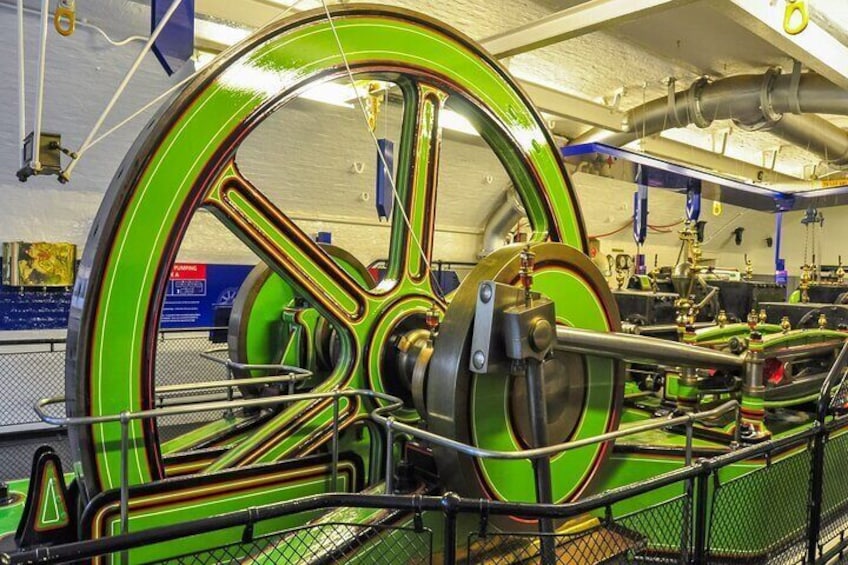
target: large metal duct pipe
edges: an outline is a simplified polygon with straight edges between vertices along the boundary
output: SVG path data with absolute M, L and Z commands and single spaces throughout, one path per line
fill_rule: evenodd
M 848 132 L 817 116 L 799 114 L 835 114 L 848 115 L 848 92 L 813 73 L 782 75 L 778 69 L 771 69 L 763 75 L 738 75 L 714 81 L 704 78 L 697 80 L 686 91 L 674 92 L 672 83 L 668 97 L 656 99 L 628 111 L 623 124 L 624 132 L 612 132 L 598 128 L 593 129 L 573 140 L 571 144 L 598 142 L 619 146 L 670 128 L 683 127 L 693 124 L 703 128 L 707 127 L 715 120 L 730 119 L 744 129 L 766 131 L 819 155 L 830 164 L 837 166 L 848 166 Z
M 504 245 L 507 236 L 510 230 L 525 214 L 523 207 L 516 194 L 514 189 L 511 185 L 505 192 L 503 201 L 493 212 L 488 219 L 483 234 L 483 246 L 478 255 L 481 259 Z

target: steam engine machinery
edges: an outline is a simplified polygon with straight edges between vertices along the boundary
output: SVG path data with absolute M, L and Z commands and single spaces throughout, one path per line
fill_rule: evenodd
M 504 68 L 468 38 L 419 14 L 386 7 L 339 5 L 273 23 L 226 52 L 204 70 L 143 130 L 111 184 L 85 249 L 74 297 L 68 341 L 66 396 L 38 403 L 44 420 L 68 426 L 72 450 L 71 475 L 63 477 L 59 456 L 48 448 L 36 452 L 27 492 L 13 492 L 0 509 L 4 550 L 12 556 L 56 555 L 68 542 L 109 542 L 162 527 L 194 532 L 179 542 L 138 545 L 122 550 L 129 563 L 160 562 L 207 550 L 210 562 L 377 562 L 398 531 L 433 531 L 448 563 L 455 559 L 449 541 L 459 538 L 468 562 L 502 559 L 506 562 L 622 562 L 633 557 L 677 561 L 697 531 L 612 519 L 653 508 L 692 517 L 687 489 L 650 487 L 666 473 L 691 472 L 699 458 L 730 457 L 713 483 L 698 483 L 706 496 L 724 485 L 807 454 L 807 446 L 783 441 L 812 427 L 820 394 L 840 387 L 842 372 L 833 366 L 848 334 L 823 322 L 800 328 L 745 315 L 697 328 L 698 314 L 713 300 L 709 280 L 696 302 L 689 300 L 700 279 L 695 245 L 686 271 L 670 273 L 678 342 L 624 333 L 615 295 L 589 258 L 583 223 L 569 178 L 544 121 Z M 237 149 L 256 127 L 310 84 L 354 77 L 395 83 L 405 99 L 395 187 L 399 213 L 392 214 L 390 250 L 383 279 L 377 280 L 343 248 L 319 245 L 239 169 Z M 199 207 L 210 212 L 262 259 L 236 296 L 224 350 L 208 352 L 231 372 L 232 399 L 199 406 L 158 405 L 154 379 L 157 331 L 169 272 L 190 219 Z M 443 293 L 431 275 L 442 114 L 447 107 L 459 110 L 473 123 L 509 173 L 532 228 L 528 243 L 499 248 L 479 262 L 452 293 Z M 806 483 L 777 494 L 767 481 L 744 482 L 746 511 L 768 519 L 768 527 L 751 528 L 737 520 L 713 521 L 711 563 L 733 554 L 746 562 L 763 561 L 807 523 L 792 504 L 808 493 Z M 159 437 L 155 418 L 197 409 L 221 411 L 223 416 L 166 441 Z M 586 534 L 614 539 L 583 561 L 572 556 Z M 250 526 L 190 530 L 212 516 L 222 524 L 239 514 Z M 328 494 L 361 495 L 367 506 L 339 497 L 336 509 L 318 506 L 315 497 Z M 770 446 L 768 456 L 734 460 L 735 453 L 763 442 Z M 474 507 L 475 519 L 443 524 L 442 515 Z M 516 544 L 486 544 L 497 531 L 516 533 Z M 841 474 L 839 457 L 826 460 L 823 473 Z M 556 517 L 561 506 L 577 513 L 572 519 Z M 605 505 L 578 509 L 600 495 Z M 846 432 L 835 426 L 829 445 Z M 655 291 L 669 284 L 654 276 Z M 347 525 L 312 531 L 317 524 Z M 314 547 L 333 548 L 317 556 Z

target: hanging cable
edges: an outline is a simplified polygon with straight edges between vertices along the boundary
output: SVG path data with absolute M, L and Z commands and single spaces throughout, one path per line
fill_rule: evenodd
M 376 136 L 369 126 L 368 112 L 357 90 L 355 80 L 335 25 L 327 4 L 326 0 L 321 0 L 326 15 L 351 85 L 354 90 L 366 127 L 377 151 L 378 156 L 391 186 L 393 197 L 400 212 L 403 220 L 413 241 L 421 254 L 422 259 L 431 275 L 431 279 L 436 286 L 440 295 L 444 296 L 445 294 L 438 280 L 432 276 L 433 271 L 430 260 L 427 256 L 417 235 L 412 228 L 410 220 L 397 190 L 393 174 L 380 148 Z
M 24 13 L 23 0 L 17 0 L 18 47 L 18 109 L 19 135 L 17 145 L 20 162 L 20 168 L 26 166 L 23 148 L 26 135 L 26 121 L 25 114 L 26 98 L 25 75 L 25 53 L 24 30 Z
M 598 239 L 610 236 L 619 233 L 624 230 L 632 226 L 634 220 L 630 219 L 617 228 L 612 231 L 605 233 L 594 235 L 589 235 L 588 238 L 594 238 Z
M 34 123 L 34 132 L 32 150 L 33 156 L 32 169 L 36 172 L 41 171 L 40 154 L 40 144 L 44 96 L 44 79 L 46 64 L 46 48 L 49 17 L 49 0 L 42 0 L 41 9 L 41 28 L 40 49 L 39 68 L 36 105 Z
M 121 82 L 104 110 L 98 118 L 77 152 L 77 158 L 71 161 L 68 167 L 60 173 L 59 178 L 61 182 L 67 182 L 80 158 L 87 151 L 88 146 L 99 130 L 108 115 L 134 75 L 146 55 L 183 0 L 173 0 L 165 14 L 151 34 L 147 41 Z
M 147 41 L 148 37 L 139 35 L 133 35 L 121 40 L 113 40 L 103 29 L 96 25 L 81 21 L 76 24 L 82 27 L 90 28 L 96 31 L 110 44 L 117 47 L 125 46 L 134 41 Z

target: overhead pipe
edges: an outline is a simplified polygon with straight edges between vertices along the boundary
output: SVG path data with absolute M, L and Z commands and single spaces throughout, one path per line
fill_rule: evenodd
M 483 246 L 478 255 L 481 259 L 503 246 L 510 230 L 525 214 L 524 209 L 512 185 L 505 191 L 503 201 L 493 212 L 487 220 L 483 235 Z
M 695 81 L 687 90 L 679 92 L 674 91 L 674 81 L 670 82 L 668 96 L 651 101 L 630 110 L 625 115 L 622 133 L 595 128 L 572 140 L 571 144 L 597 142 L 620 146 L 635 140 L 653 135 L 670 128 L 684 127 L 693 124 L 706 129 L 714 120 L 731 119 L 740 127 L 752 131 L 766 131 L 819 155 L 833 166 L 848 167 L 848 133 L 825 119 L 811 114 L 831 114 L 848 115 L 848 92 L 815 73 L 794 73 L 783 75 L 778 68 L 771 68 L 763 75 L 738 75 L 713 81 L 703 77 Z

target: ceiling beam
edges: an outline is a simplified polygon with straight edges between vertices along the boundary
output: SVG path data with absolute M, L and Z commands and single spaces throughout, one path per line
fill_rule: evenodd
M 787 34 L 784 30 L 783 22 L 784 14 L 784 3 L 774 4 L 770 2 L 743 0 L 723 0 L 719 2 L 710 2 L 710 6 L 798 61 L 842 88 L 848 89 L 848 47 L 826 29 L 825 13 L 812 12 L 806 29 L 796 35 Z M 826 2 L 819 5 L 827 6 Z
M 519 83 L 536 107 L 540 110 L 555 117 L 559 117 L 589 125 L 615 131 L 623 131 L 624 113 L 619 111 L 568 93 L 524 80 L 519 80 Z
M 679 163 L 686 163 L 704 169 L 713 170 L 720 174 L 728 174 L 747 179 L 754 182 L 761 181 L 768 185 L 780 188 L 790 184 L 795 185 L 800 182 L 799 178 L 780 173 L 757 165 L 693 146 L 658 136 L 644 138 L 637 143 L 640 150 L 652 155 Z
M 481 40 L 480 43 L 493 55 L 500 58 L 519 54 L 642 17 L 651 13 L 661 11 L 693 1 L 692 0 L 589 0 L 581 4 L 559 11 L 533 22 Z

